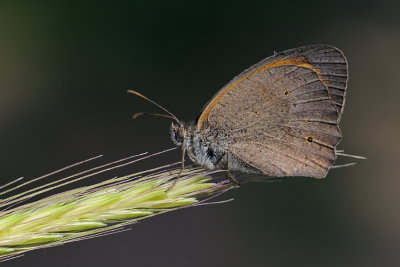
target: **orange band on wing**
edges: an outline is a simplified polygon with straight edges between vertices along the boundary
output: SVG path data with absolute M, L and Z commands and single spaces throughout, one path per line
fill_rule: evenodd
M 244 80 L 264 70 L 285 65 L 294 65 L 304 67 L 313 70 L 320 78 L 322 82 L 326 85 L 326 83 L 321 78 L 320 70 L 315 68 L 310 64 L 303 61 L 305 59 L 302 57 L 297 57 L 299 58 L 283 59 L 277 60 L 259 68 L 254 72 L 244 76 L 222 92 L 212 101 L 202 113 L 199 118 L 197 122 L 197 129 L 200 129 L 204 121 L 206 121 L 211 110 L 222 97 L 228 92 L 239 84 Z

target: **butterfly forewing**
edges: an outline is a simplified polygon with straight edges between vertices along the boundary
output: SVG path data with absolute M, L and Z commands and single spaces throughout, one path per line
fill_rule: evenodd
M 328 90 L 330 98 L 338 111 L 337 122 L 340 120 L 344 105 L 347 85 L 348 70 L 347 69 L 347 61 L 342 52 L 337 48 L 327 45 L 311 45 L 285 51 L 278 53 L 259 62 L 244 71 L 235 77 L 215 94 L 213 98 L 205 105 L 197 121 L 197 129 L 200 130 L 204 127 L 209 127 L 207 125 L 209 114 L 214 107 L 225 95 L 225 94 L 245 81 L 252 78 L 254 74 L 266 70 L 273 72 L 277 66 L 293 65 L 306 67 L 315 71 Z M 269 82 L 262 79 L 261 83 Z

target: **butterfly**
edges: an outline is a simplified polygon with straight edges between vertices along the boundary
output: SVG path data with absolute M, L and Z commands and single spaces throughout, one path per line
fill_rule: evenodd
M 209 169 L 221 168 L 227 170 L 228 175 L 234 182 L 239 183 L 230 172 L 235 171 L 251 174 L 259 174 L 272 177 L 301 176 L 324 178 L 336 159 L 336 148 L 342 137 L 339 124 L 343 111 L 345 100 L 348 76 L 347 60 L 340 50 L 328 45 L 310 45 L 277 53 L 255 64 L 235 77 L 223 87 L 211 98 L 195 121 L 191 123 L 184 123 L 166 109 L 136 91 L 128 91 L 153 103 L 169 114 L 137 113 L 134 117 L 145 114 L 167 117 L 172 119 L 170 130 L 171 139 L 182 151 L 182 171 L 184 168 L 185 153 L 195 163 Z

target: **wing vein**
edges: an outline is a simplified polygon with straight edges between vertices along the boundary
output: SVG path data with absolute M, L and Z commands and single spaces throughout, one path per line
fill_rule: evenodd
M 285 150 L 279 150 L 275 149 L 272 147 L 261 143 L 255 142 L 249 142 L 256 145 L 263 146 L 272 150 L 276 152 L 280 153 L 289 157 L 295 160 L 300 163 L 304 164 L 312 168 L 313 166 L 309 164 L 308 163 L 306 158 L 306 161 L 302 161 L 299 159 L 287 153 L 283 152 Z M 316 165 L 324 169 L 328 169 L 327 168 L 312 160 L 308 159 L 308 160 L 312 162 Z M 284 172 L 286 172 L 285 170 Z

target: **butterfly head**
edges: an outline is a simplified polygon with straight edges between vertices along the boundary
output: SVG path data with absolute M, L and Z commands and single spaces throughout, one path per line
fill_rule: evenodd
M 172 122 L 170 128 L 170 133 L 172 141 L 178 146 L 182 146 L 185 142 L 189 136 L 189 131 L 186 125 L 182 124 L 177 124 L 179 123 Z

